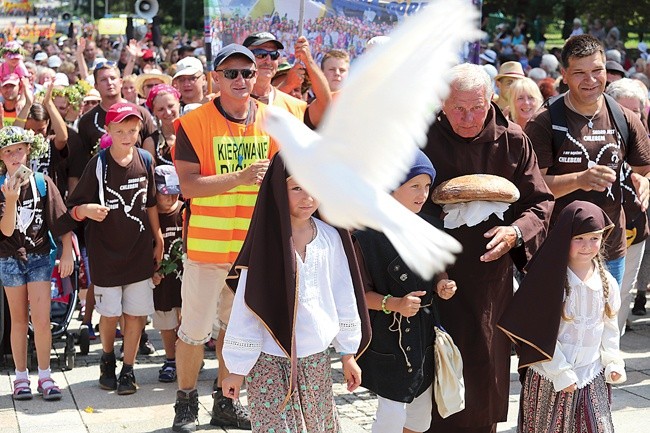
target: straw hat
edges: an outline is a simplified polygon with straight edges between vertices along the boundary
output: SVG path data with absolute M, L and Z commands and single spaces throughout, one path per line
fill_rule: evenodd
M 499 74 L 495 78 L 495 80 L 499 80 L 499 79 L 508 77 L 509 78 L 513 78 L 517 79 L 526 77 L 523 71 L 522 65 L 517 61 L 510 61 L 502 64 L 499 70 Z
M 140 96 L 144 96 L 144 85 L 147 80 L 156 79 L 161 81 L 162 83 L 170 85 L 173 79 L 168 75 L 164 74 L 160 71 L 156 69 L 153 69 L 148 72 L 137 76 L 135 83 L 135 87 L 137 91 Z

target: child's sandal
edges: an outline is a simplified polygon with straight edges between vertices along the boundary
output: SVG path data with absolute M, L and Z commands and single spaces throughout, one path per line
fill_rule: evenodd
M 30 386 L 30 381 L 27 379 L 18 379 L 13 382 L 14 387 L 13 394 L 13 400 L 31 400 L 33 397 L 32 392 Z
M 37 391 L 42 394 L 44 400 L 51 401 L 59 400 L 62 398 L 62 394 L 59 388 L 51 377 L 47 377 L 49 378 L 39 379 Z

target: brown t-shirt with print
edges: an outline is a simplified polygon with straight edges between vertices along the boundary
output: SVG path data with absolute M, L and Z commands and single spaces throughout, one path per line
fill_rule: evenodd
M 47 233 L 49 229 L 53 236 L 57 237 L 69 231 L 57 222 L 66 215 L 66 208 L 57 188 L 49 177 L 45 176 L 47 194 L 45 199 L 39 197 L 38 191 L 33 175 L 29 184 L 24 185 L 21 189 L 17 203 L 17 224 L 13 233 L 9 238 L 0 233 L 0 257 L 18 257 L 20 248 L 24 248 L 27 254 L 50 254 L 50 241 Z M 3 194 L 0 204 L 0 218 L 4 215 L 5 207 L 5 199 Z M 34 201 L 34 191 L 38 199 Z M 26 226 L 24 230 L 19 229 Z
M 619 137 L 605 104 L 602 109 L 593 119 L 593 128 L 589 127 L 587 118 L 566 107 L 566 116 L 568 131 L 564 141 L 556 154 L 553 148 L 553 132 L 548 108 L 543 110 L 527 123 L 525 131 L 531 140 L 541 169 L 548 168 L 547 175 L 559 175 L 584 171 L 594 165 L 602 165 L 610 167 L 617 174 L 617 179 L 610 188 L 603 192 L 578 190 L 556 199 L 551 222 L 551 228 L 559 213 L 565 206 L 576 200 L 588 201 L 601 207 L 616 225 L 606 242 L 605 255 L 608 260 L 616 259 L 625 255 L 625 218 L 623 213 L 620 180 L 621 165 L 625 159 L 632 167 L 650 165 L 650 144 L 647 133 L 637 116 L 629 110 L 622 108 L 629 127 L 629 137 L 626 143 L 622 143 Z
M 121 286 L 144 280 L 151 277 L 154 271 L 153 250 L 153 239 L 146 209 L 156 205 L 153 163 L 148 172 L 138 150 L 133 147 L 133 159 L 125 168 L 115 162 L 109 149 L 106 153 L 106 166 L 104 172 L 103 187 L 106 206 L 110 208 L 108 215 L 101 223 L 90 219 L 85 220 L 85 238 L 89 258 L 91 279 L 96 285 L 104 287 Z M 68 199 L 67 204 L 69 209 L 77 205 L 92 203 L 100 203 L 99 184 L 96 172 L 98 154 L 88 162 L 77 186 Z
M 154 290 L 154 305 L 156 311 L 170 311 L 172 308 L 181 307 L 181 283 L 183 268 L 182 263 L 179 259 L 177 262 L 178 268 L 165 276 Z M 164 246 L 163 261 L 167 258 L 175 244 L 182 247 L 182 232 L 183 228 L 182 207 L 182 203 L 178 201 L 176 209 L 168 213 L 158 213 L 162 233 L 164 241 Z

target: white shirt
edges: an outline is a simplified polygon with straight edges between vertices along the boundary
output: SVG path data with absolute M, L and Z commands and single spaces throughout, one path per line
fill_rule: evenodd
M 332 342 L 337 352 L 348 353 L 357 353 L 361 338 L 361 329 L 354 290 L 347 260 L 340 237 L 335 229 L 314 217 L 317 229 L 317 234 L 314 240 L 307 245 L 305 263 L 296 252 L 298 291 L 298 298 L 295 331 L 297 358 L 302 358 L 324 351 Z M 247 278 L 247 269 L 242 269 L 224 342 L 223 355 L 228 370 L 232 373 L 244 375 L 248 374 L 262 352 L 273 355 L 288 357 L 262 323 L 245 304 L 244 297 Z
M 597 267 L 586 281 L 581 280 L 568 268 L 567 274 L 570 291 L 568 299 L 565 295 L 565 315 L 573 320 L 561 320 L 555 350 L 552 360 L 530 366 L 537 372 L 553 382 L 555 391 L 559 392 L 575 382 L 580 389 L 587 385 L 605 369 L 606 382 L 621 383 L 626 380 L 625 365 L 619 350 L 619 335 L 617 317 L 609 318 L 604 313 L 605 303 L 601 279 Z M 609 295 L 608 302 L 612 311 L 617 312 L 621 308 L 620 291 L 616 281 L 609 272 L 606 272 L 609 285 Z M 621 378 L 614 382 L 609 379 L 612 372 L 621 373 Z

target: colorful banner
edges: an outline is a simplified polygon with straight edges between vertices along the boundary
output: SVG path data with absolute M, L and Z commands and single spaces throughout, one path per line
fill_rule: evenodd
M 366 41 L 375 36 L 387 34 L 400 19 L 419 10 L 426 2 L 412 2 L 372 0 L 304 0 L 304 29 L 299 27 L 301 0 L 204 0 L 206 21 L 205 26 L 206 47 L 210 42 L 213 56 L 222 47 L 230 43 L 242 43 L 246 36 L 254 32 L 271 31 L 285 47 L 284 52 L 290 62 L 293 62 L 294 44 L 299 34 L 304 34 L 309 40 L 314 57 L 318 63 L 323 55 L 331 49 L 341 49 L 347 51 L 352 59 L 364 52 Z
M 32 11 L 32 5 L 30 0 L 4 0 L 2 3 L 3 13 L 9 14 L 19 12 L 26 13 Z

